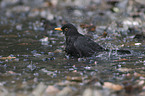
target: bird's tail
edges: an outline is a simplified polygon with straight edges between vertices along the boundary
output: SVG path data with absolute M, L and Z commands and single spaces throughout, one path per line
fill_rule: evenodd
M 127 54 L 131 54 L 131 51 L 130 50 L 122 49 L 115 49 L 117 50 L 113 49 L 114 50 L 110 49 L 104 49 L 105 51 L 114 52 L 115 52 L 120 55 Z

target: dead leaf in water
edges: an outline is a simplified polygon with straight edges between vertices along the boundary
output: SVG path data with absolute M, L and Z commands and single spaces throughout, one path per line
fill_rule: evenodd
M 115 91 L 119 91 L 123 89 L 123 86 L 122 86 L 118 84 L 114 84 L 110 82 L 104 82 L 104 83 L 103 87 L 115 90 Z
M 107 32 L 105 30 L 102 36 L 105 37 L 107 36 Z
M 16 35 L 0 35 L 0 37 L 5 37 L 3 38 L 10 37 L 19 37 Z
M 82 78 L 80 77 L 72 77 L 68 76 L 65 78 L 69 81 L 82 82 Z
M 32 44 L 26 43 L 20 43 L 17 45 L 30 45 Z
M 128 72 L 134 70 L 130 68 L 131 69 L 127 68 L 118 68 L 120 69 L 116 69 L 122 72 Z
M 67 81 L 67 80 L 63 82 L 56 83 L 56 85 L 62 86 L 71 85 L 78 85 L 78 83 L 77 82 Z
M 57 49 L 53 52 L 56 53 L 62 53 L 62 50 L 61 49 Z
M 15 59 L 17 57 L 13 57 L 10 56 L 6 57 L 1 57 L 0 59 L 4 60 L 7 59 Z
M 113 60 L 117 62 L 118 61 L 126 61 L 130 59 L 121 58 L 123 59 L 115 60 Z
M 7 71 L 7 73 L 11 74 L 15 74 L 15 72 L 11 71 Z

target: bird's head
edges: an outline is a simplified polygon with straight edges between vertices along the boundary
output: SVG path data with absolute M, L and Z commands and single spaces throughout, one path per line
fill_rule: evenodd
M 71 36 L 79 34 L 75 26 L 69 23 L 64 25 L 60 28 L 55 28 L 55 30 L 64 31 L 62 32 L 66 35 L 64 36 Z

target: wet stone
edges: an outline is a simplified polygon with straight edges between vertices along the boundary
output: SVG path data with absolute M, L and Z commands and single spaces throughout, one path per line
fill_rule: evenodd
M 76 15 L 74 16 L 82 16 L 83 15 L 81 11 L 79 10 L 74 10 L 74 13 L 72 13 Z
M 57 95 L 58 96 L 68 96 L 73 93 L 72 89 L 70 87 L 66 87 L 62 89 Z
M 10 95 L 7 89 L 6 89 L 2 86 L 0 86 L 0 92 L 1 96 L 5 96 Z
M 45 94 L 44 96 L 49 96 L 47 95 L 51 96 L 55 96 L 61 91 L 59 89 L 54 86 L 50 85 L 46 88 L 44 95 Z
M 104 90 L 104 92 L 100 90 L 96 90 L 89 88 L 87 90 L 86 88 L 83 94 L 83 96 L 109 96 L 110 94 L 109 90 Z
M 85 89 L 85 91 L 84 91 L 82 96 L 93 96 L 93 92 L 92 89 L 88 88 L 89 89 Z M 102 95 L 97 95 L 100 96 Z
M 52 52 L 48 52 L 48 55 L 53 56 L 54 56 L 54 53 Z
M 22 25 L 20 24 L 18 25 L 16 25 L 16 29 L 18 30 L 22 30 Z

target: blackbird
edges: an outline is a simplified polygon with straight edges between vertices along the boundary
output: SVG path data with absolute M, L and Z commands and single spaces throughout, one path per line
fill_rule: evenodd
M 89 57 L 93 55 L 95 53 L 102 52 L 100 51 L 105 51 L 105 49 L 95 42 L 88 37 L 84 36 L 85 35 L 80 34 L 74 25 L 68 23 L 68 24 L 63 25 L 61 28 L 55 28 L 55 30 L 63 31 L 64 34 L 66 38 L 66 42 L 65 51 L 68 55 L 75 57 Z

